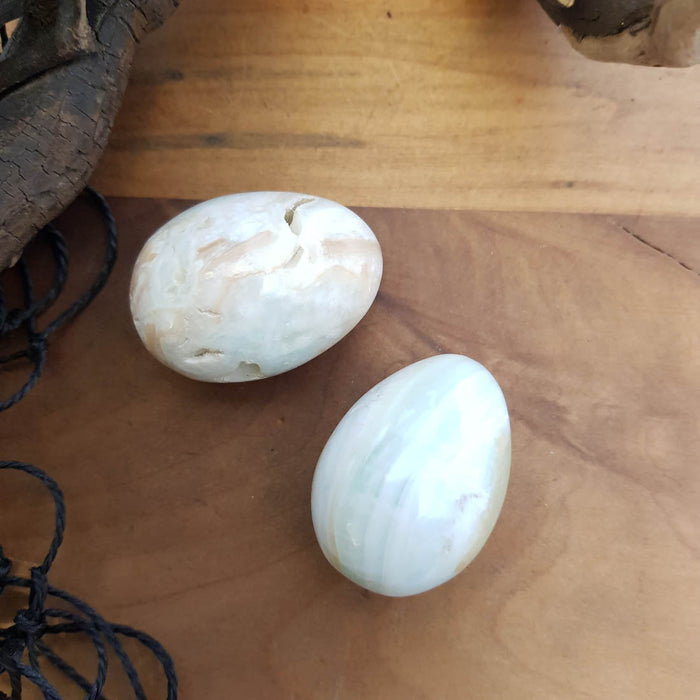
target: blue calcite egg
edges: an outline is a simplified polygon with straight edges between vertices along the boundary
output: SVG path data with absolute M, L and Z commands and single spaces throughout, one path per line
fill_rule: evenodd
M 451 579 L 474 559 L 493 530 L 505 497 L 509 477 L 511 451 L 509 418 L 504 396 L 492 375 L 480 363 L 460 355 L 437 355 L 403 368 L 368 391 L 345 415 L 329 439 L 318 461 L 312 484 L 312 518 L 317 539 L 326 558 L 340 572 L 363 588 L 389 596 L 407 596 L 427 591 Z

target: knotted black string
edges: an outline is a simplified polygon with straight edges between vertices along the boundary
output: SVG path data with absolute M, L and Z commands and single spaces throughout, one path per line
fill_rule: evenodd
M 73 304 L 60 314 L 41 331 L 37 330 L 37 319 L 56 299 L 62 290 L 66 280 L 68 265 L 68 253 L 64 237 L 53 224 L 48 224 L 41 232 L 48 240 L 55 266 L 53 283 L 43 299 L 35 299 L 33 281 L 24 253 L 20 258 L 16 266 L 20 277 L 23 295 L 23 307 L 8 310 L 0 285 L 0 337 L 4 337 L 23 327 L 27 335 L 27 347 L 19 351 L 0 357 L 0 365 L 27 357 L 33 364 L 33 369 L 23 386 L 11 396 L 0 403 L 0 412 L 10 407 L 21 399 L 30 391 L 43 371 L 46 359 L 48 339 L 58 328 L 81 312 L 95 297 L 105 285 L 116 259 L 117 251 L 117 232 L 115 222 L 106 200 L 92 188 L 87 187 L 83 193 L 98 209 L 104 222 L 106 231 L 106 244 L 103 263 L 94 282 Z
M 152 653 L 162 666 L 167 682 L 167 700 L 177 700 L 177 680 L 172 660 L 164 648 L 153 638 L 142 632 L 127 626 L 108 623 L 86 604 L 68 593 L 50 585 L 47 576 L 61 544 L 65 527 L 65 506 L 62 493 L 56 482 L 42 471 L 29 464 L 12 461 L 0 461 L 0 469 L 10 469 L 23 472 L 40 480 L 47 488 L 53 499 L 55 507 L 55 531 L 50 547 L 42 563 L 32 568 L 29 579 L 12 575 L 12 562 L 5 557 L 0 546 L 0 596 L 8 586 L 29 589 L 28 607 L 17 612 L 12 625 L 0 629 L 0 677 L 8 673 L 11 687 L 11 697 L 0 691 L 0 700 L 21 700 L 23 680 L 31 683 L 40 690 L 45 700 L 61 700 L 58 692 L 41 673 L 40 658 L 45 659 L 84 691 L 86 700 L 106 700 L 102 694 L 107 672 L 107 648 L 111 649 L 119 660 L 129 680 L 135 700 L 146 700 L 146 696 L 136 671 L 118 637 L 134 638 Z M 96 671 L 92 683 L 56 654 L 45 642 L 49 635 L 82 633 L 90 639 L 96 651 Z M 49 598 L 57 599 L 69 604 L 71 609 L 45 607 Z M 23 660 L 26 655 L 28 663 Z

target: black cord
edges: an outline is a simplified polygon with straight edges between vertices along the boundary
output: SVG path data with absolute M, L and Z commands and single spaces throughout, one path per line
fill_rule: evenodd
M 88 187 L 82 192 L 101 214 L 106 229 L 106 244 L 103 262 L 94 282 L 79 298 L 45 327 L 43 331 L 37 330 L 37 319 L 56 299 L 63 289 L 67 274 L 69 257 L 64 237 L 53 224 L 48 224 L 40 233 L 47 238 L 52 253 L 55 269 L 53 282 L 47 294 L 39 300 L 35 300 L 33 281 L 24 253 L 16 264 L 23 290 L 23 307 L 8 309 L 0 285 L 0 337 L 5 337 L 23 327 L 27 336 L 27 348 L 0 357 L 0 365 L 27 357 L 34 365 L 28 378 L 22 387 L 8 398 L 0 403 L 0 412 L 14 405 L 30 391 L 39 378 L 45 365 L 49 338 L 57 329 L 80 313 L 97 295 L 104 286 L 114 265 L 117 254 L 117 231 L 114 219 L 106 200 L 92 188 Z
M 0 700 L 21 700 L 23 680 L 33 684 L 42 694 L 45 700 L 62 700 L 57 691 L 42 674 L 39 663 L 42 657 L 84 691 L 86 700 L 106 700 L 102 694 L 107 674 L 107 648 L 111 649 L 119 660 L 128 678 L 136 700 L 147 700 L 136 670 L 118 638 L 123 637 L 134 639 L 150 651 L 162 666 L 167 683 L 167 700 L 177 700 L 177 680 L 171 657 L 158 641 L 143 632 L 127 626 L 107 622 L 85 603 L 66 592 L 49 584 L 47 577 L 62 541 L 65 528 L 65 505 L 62 493 L 55 481 L 42 471 L 29 464 L 15 461 L 0 461 L 0 470 L 8 469 L 25 473 L 41 481 L 52 496 L 55 508 L 54 533 L 49 549 L 42 563 L 32 568 L 29 579 L 12 575 L 12 563 L 4 554 L 0 545 L 0 596 L 7 587 L 29 589 L 28 608 L 17 611 L 12 625 L 0 628 L 0 677 L 8 673 L 12 691 L 9 697 L 0 690 Z M 90 681 L 55 653 L 46 643 L 46 638 L 52 634 L 85 634 L 94 646 L 97 659 L 94 680 Z M 69 604 L 72 609 L 46 608 L 47 598 L 54 598 Z M 22 662 L 26 651 L 29 664 Z

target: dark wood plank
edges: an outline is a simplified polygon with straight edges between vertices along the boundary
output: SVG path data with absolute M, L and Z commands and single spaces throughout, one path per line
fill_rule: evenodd
M 175 656 L 184 698 L 549 698 L 684 699 L 695 696 L 700 680 L 696 654 L 700 639 L 700 474 L 696 468 L 700 447 L 700 325 L 698 321 L 699 275 L 634 237 L 635 228 L 649 235 L 643 220 L 560 214 L 510 214 L 360 209 L 384 246 L 385 276 L 376 304 L 354 332 L 324 355 L 287 375 L 246 385 L 211 385 L 189 382 L 148 357 L 131 326 L 127 298 L 130 269 L 139 247 L 157 225 L 183 208 L 182 202 L 114 200 L 122 235 L 121 259 L 107 288 L 77 322 L 53 340 L 45 375 L 28 398 L 0 418 L 2 457 L 31 461 L 49 471 L 63 485 L 69 509 L 67 539 L 53 573 L 53 581 L 88 600 L 109 618 L 140 626 L 159 638 Z M 379 380 L 407 363 L 438 352 L 462 352 L 486 364 L 501 383 L 511 410 L 514 452 L 511 485 L 500 521 L 485 549 L 463 574 L 439 589 L 412 599 L 388 599 L 364 593 L 330 568 L 315 544 L 308 499 L 315 460 L 335 424 L 355 400 Z M 28 561 L 39 557 L 49 533 L 49 503 L 34 484 L 0 476 L 0 532 L 8 553 Z M 665 217 L 654 226 L 693 267 L 692 238 L 672 240 L 678 221 Z M 87 255 L 94 223 L 75 216 L 66 229 L 82 224 L 73 248 Z M 20 375 L 2 372 L 3 391 Z

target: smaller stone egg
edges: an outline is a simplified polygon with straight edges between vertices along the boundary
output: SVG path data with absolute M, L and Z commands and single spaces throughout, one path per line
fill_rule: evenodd
M 368 225 L 357 215 L 338 203 L 309 195 L 279 192 L 251 192 L 220 197 L 192 207 L 166 223 L 147 240 L 136 261 L 131 279 L 130 304 L 134 325 L 146 348 L 165 365 L 186 376 L 209 382 L 240 382 L 272 376 L 301 365 L 336 344 L 363 318 L 376 296 L 383 271 L 380 245 Z
M 314 474 L 311 497 L 313 526 L 324 555 L 337 570 L 362 587 L 387 596 L 407 596 L 427 591 L 454 577 L 474 559 L 493 530 L 505 498 L 510 470 L 511 447 L 508 412 L 501 389 L 491 374 L 479 363 L 462 355 L 434 356 L 410 365 L 388 377 L 362 396 L 341 420 L 323 449 Z

